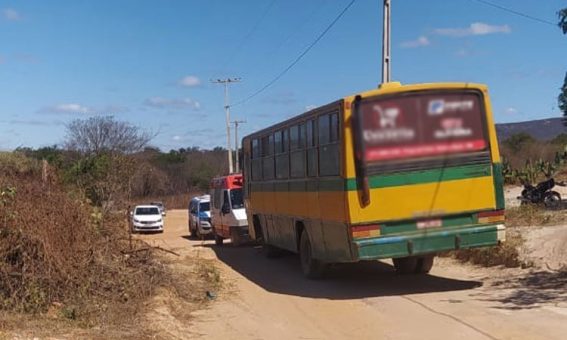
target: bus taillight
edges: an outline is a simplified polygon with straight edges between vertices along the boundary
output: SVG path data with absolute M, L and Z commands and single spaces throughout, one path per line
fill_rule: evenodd
M 479 223 L 483 224 L 487 223 L 502 222 L 505 220 L 504 210 L 496 210 L 494 211 L 490 211 L 480 212 L 477 214 L 478 222 Z
M 380 227 L 378 224 L 376 224 L 371 225 L 352 226 L 351 231 L 353 239 L 364 238 L 376 237 L 380 236 Z

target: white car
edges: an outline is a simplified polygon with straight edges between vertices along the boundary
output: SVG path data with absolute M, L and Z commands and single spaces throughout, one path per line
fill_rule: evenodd
M 131 214 L 132 232 L 145 232 L 152 231 L 163 232 L 163 219 L 161 211 L 159 207 L 154 205 L 140 205 L 135 207 Z

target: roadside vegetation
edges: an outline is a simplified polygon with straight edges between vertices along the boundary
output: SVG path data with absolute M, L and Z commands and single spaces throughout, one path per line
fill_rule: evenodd
M 503 162 L 503 173 L 505 185 L 512 186 L 517 186 L 527 182 L 533 184 L 552 176 L 558 181 L 567 180 L 567 134 L 561 134 L 550 140 L 544 141 L 535 139 L 529 133 L 521 132 L 500 141 L 500 149 Z M 550 211 L 539 205 L 525 205 L 513 207 L 506 207 L 506 225 L 507 229 L 506 242 L 496 247 L 468 249 L 450 252 L 449 255 L 460 260 L 484 266 L 529 267 L 530 263 L 523 262 L 520 258 L 520 253 L 524 240 L 519 227 L 533 226 L 537 227 L 564 224 L 567 219 L 567 213 L 564 209 Z
M 137 324 L 147 302 L 161 290 L 168 290 L 188 303 L 199 303 L 206 300 L 204 288 L 220 286 L 220 278 L 213 263 L 188 263 L 189 268 L 185 271 L 173 273 L 166 260 L 156 249 L 141 241 L 129 238 L 127 207 L 132 204 L 166 196 L 176 197 L 177 201 L 166 201 L 170 208 L 187 205 L 188 192 L 204 190 L 212 176 L 221 173 L 225 153 L 220 149 L 215 150 L 183 149 L 164 153 L 147 145 L 153 136 L 125 122 L 116 121 L 111 117 L 96 117 L 75 121 L 69 125 L 67 139 L 62 147 L 55 146 L 36 149 L 26 148 L 0 153 L 0 312 L 0 323 L 4 329 L 14 326 L 4 312 L 16 313 L 22 315 L 49 316 L 50 320 L 65 320 L 81 327 L 111 327 Z M 145 327 L 134 327 L 143 333 Z

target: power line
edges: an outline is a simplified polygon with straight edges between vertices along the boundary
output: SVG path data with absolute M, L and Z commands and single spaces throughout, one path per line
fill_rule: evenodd
M 557 24 L 544 19 L 538 18 L 531 15 L 520 12 L 500 5 L 484 0 L 472 0 L 483 4 L 489 6 L 499 9 L 503 11 L 523 17 L 537 22 L 554 26 L 557 26 Z
M 225 69 L 240 52 L 242 48 L 246 42 L 256 31 L 267 15 L 270 10 L 273 6 L 277 0 L 272 0 L 265 9 L 264 11 L 258 19 L 254 24 L 251 29 L 239 42 L 233 53 L 230 56 L 223 65 L 222 69 Z
M 312 49 L 330 30 L 342 17 L 348 10 L 357 0 L 351 0 L 350 2 L 334 19 L 317 37 L 293 62 L 284 69 L 275 77 L 258 90 L 250 95 L 244 99 L 239 101 L 232 106 L 240 105 L 245 103 L 256 96 L 264 91 L 276 82 L 286 74 L 290 70 Z

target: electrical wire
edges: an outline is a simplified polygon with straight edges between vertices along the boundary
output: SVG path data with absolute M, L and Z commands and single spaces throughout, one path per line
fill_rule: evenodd
M 254 24 L 250 30 L 239 42 L 233 53 L 228 58 L 223 65 L 222 69 L 225 69 L 234 59 L 240 52 L 245 45 L 248 39 L 250 39 L 256 31 L 260 25 L 266 17 L 270 10 L 273 6 L 277 0 L 272 0 L 265 9 L 264 11 L 258 19 Z
M 237 106 L 243 104 L 247 102 L 258 95 L 264 91 L 276 82 L 281 78 L 289 71 L 311 50 L 331 29 L 343 16 L 348 10 L 357 0 L 351 0 L 343 9 L 326 28 L 322 31 L 312 43 L 308 45 L 306 49 L 290 64 L 278 74 L 271 80 L 262 87 L 244 99 L 237 102 L 230 106 Z
M 500 5 L 484 0 L 472 0 L 470 1 L 475 1 L 491 7 L 499 9 L 506 12 L 526 18 L 534 21 L 549 25 L 556 26 L 557 26 L 557 24 L 544 19 L 538 18 L 531 15 L 520 12 Z

